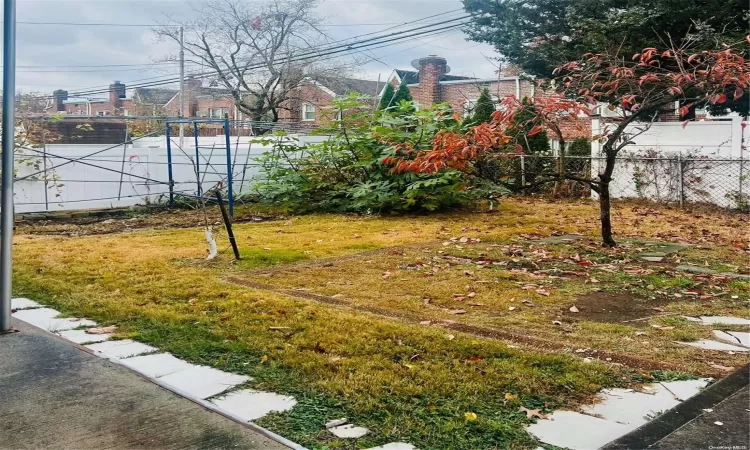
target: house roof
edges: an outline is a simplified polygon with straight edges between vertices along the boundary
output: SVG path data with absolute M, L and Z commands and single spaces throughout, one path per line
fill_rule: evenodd
M 141 102 L 159 105 L 166 105 L 179 91 L 174 89 L 156 88 L 136 88 L 133 97 L 138 97 Z
M 196 97 L 202 97 L 221 98 L 232 97 L 232 92 L 228 89 L 209 87 L 197 87 L 194 91 Z
M 417 71 L 399 70 L 395 70 L 395 71 L 400 79 L 407 84 L 415 84 L 419 83 L 419 74 Z M 439 82 L 446 81 L 471 80 L 475 78 L 471 77 L 450 75 L 444 74 L 439 78 Z
M 355 79 L 342 77 L 315 77 L 315 81 L 332 91 L 337 95 L 346 95 L 353 92 L 369 95 L 378 95 L 381 88 L 385 83 L 376 81 Z

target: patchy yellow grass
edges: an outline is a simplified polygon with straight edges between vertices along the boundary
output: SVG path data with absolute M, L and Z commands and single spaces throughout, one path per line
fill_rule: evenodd
M 619 285 L 639 282 L 637 292 L 648 297 L 645 281 L 671 293 L 681 288 L 679 275 L 625 277 L 611 271 L 570 278 L 535 278 L 521 272 L 526 258 L 507 254 L 507 246 L 540 236 L 576 232 L 595 239 L 598 229 L 596 206 L 589 202 L 560 202 L 505 200 L 497 212 L 401 217 L 366 217 L 335 215 L 313 215 L 234 226 L 244 259 L 234 264 L 225 238 L 220 234 L 221 258 L 216 261 L 204 261 L 206 245 L 200 227 L 78 237 L 20 234 L 15 238 L 16 293 L 38 297 L 69 313 L 120 325 L 123 333 L 152 343 L 191 360 L 249 374 L 264 388 L 292 394 L 301 401 L 293 414 L 269 419 L 269 426 L 309 445 L 342 446 L 319 428 L 325 420 L 342 413 L 377 431 L 362 446 L 406 439 L 422 448 L 440 448 L 447 439 L 456 444 L 451 448 L 532 448 L 536 444 L 521 429 L 526 420 L 516 413 L 519 406 L 576 406 L 602 387 L 624 384 L 628 366 L 583 363 L 581 356 L 596 356 L 593 350 L 665 362 L 695 374 L 711 373 L 711 364 L 738 366 L 744 361 L 742 356 L 706 354 L 671 341 L 705 337 L 709 330 L 671 317 L 628 323 L 606 323 L 574 317 L 567 310 L 583 294 L 606 285 L 617 291 Z M 747 235 L 741 225 L 746 217 L 701 211 L 696 213 L 624 203 L 615 210 L 615 228 L 620 235 L 688 242 L 695 247 L 668 262 L 669 268 L 680 262 L 727 264 L 746 270 Z M 746 314 L 748 287 L 744 282 L 724 283 L 729 295 L 701 303 L 680 300 L 663 305 L 664 313 L 705 313 Z M 434 326 L 420 326 L 400 315 L 436 322 L 444 321 L 525 335 L 559 344 L 554 348 L 527 342 L 509 343 Z M 332 296 L 344 305 L 335 306 L 227 282 L 233 277 L 304 293 Z M 450 262 L 445 256 L 474 257 L 482 255 L 511 265 L 480 268 L 465 262 Z M 391 318 L 359 311 L 356 307 L 378 307 L 394 312 Z M 443 242 L 463 235 L 482 240 L 472 246 Z M 518 402 L 504 403 L 502 393 L 520 393 Z M 472 409 L 481 420 L 467 423 L 462 415 Z M 556 247 L 551 250 L 571 257 L 572 248 Z M 429 264 L 443 267 L 432 275 L 425 275 Z M 534 307 L 523 306 L 524 298 L 533 301 Z M 538 288 L 520 289 L 527 284 L 537 284 Z M 276 332 L 268 327 L 289 327 Z M 663 330 L 650 325 L 676 327 Z

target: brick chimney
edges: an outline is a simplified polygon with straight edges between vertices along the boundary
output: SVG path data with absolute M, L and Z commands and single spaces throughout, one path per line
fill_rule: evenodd
M 114 83 L 109 86 L 109 95 L 110 103 L 114 109 L 122 108 L 122 99 L 126 97 L 126 86 L 119 81 L 114 81 Z
M 447 60 L 436 55 L 430 55 L 419 60 L 419 89 L 422 98 L 418 100 L 426 106 L 442 102 L 442 95 L 439 83 L 441 77 L 447 73 Z
M 58 89 L 53 92 L 53 96 L 55 104 L 55 108 L 57 112 L 61 112 L 65 111 L 64 101 L 68 99 L 68 91 L 62 89 Z

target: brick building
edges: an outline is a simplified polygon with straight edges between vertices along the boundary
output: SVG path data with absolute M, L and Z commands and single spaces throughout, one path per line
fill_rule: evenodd
M 519 99 L 526 97 L 537 98 L 546 94 L 533 81 L 518 75 L 483 79 L 461 76 L 449 75 L 450 69 L 445 59 L 436 55 L 430 55 L 413 61 L 416 71 L 402 70 L 394 70 L 387 81 L 397 88 L 401 83 L 405 83 L 418 107 L 422 105 L 430 105 L 438 103 L 449 103 L 453 110 L 466 116 L 470 115 L 483 89 L 487 88 L 497 103 L 507 96 L 513 96 Z M 578 121 L 572 121 L 562 127 L 566 139 L 591 136 L 591 128 L 590 119 L 586 117 Z
M 379 96 L 386 82 L 364 80 L 342 77 L 316 77 L 315 79 L 309 78 L 305 80 L 289 94 L 287 101 L 283 103 L 279 115 L 279 120 L 283 122 L 297 122 L 312 125 L 318 125 L 326 123 L 337 118 L 338 112 L 331 108 L 333 98 L 342 97 L 354 92 L 369 96 L 375 99 Z

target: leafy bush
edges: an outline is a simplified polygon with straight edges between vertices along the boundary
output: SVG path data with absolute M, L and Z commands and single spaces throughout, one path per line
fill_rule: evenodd
M 465 175 L 457 171 L 447 170 L 430 175 L 410 173 L 394 174 L 389 166 L 383 165 L 383 159 L 393 154 L 395 146 L 407 142 L 415 148 L 429 148 L 436 132 L 444 128 L 458 125 L 445 105 L 415 112 L 412 102 L 402 101 L 385 111 L 380 111 L 374 124 L 372 111 L 367 98 L 358 94 L 352 94 L 345 98 L 334 100 L 333 108 L 340 114 L 341 119 L 318 130 L 317 134 L 331 136 L 322 143 L 302 146 L 294 139 L 281 135 L 262 141 L 274 148 L 260 159 L 264 180 L 256 186 L 260 201 L 283 206 L 294 212 L 320 211 L 378 213 L 388 212 L 431 211 L 461 206 L 472 202 L 480 195 L 487 195 L 488 189 L 471 188 Z

